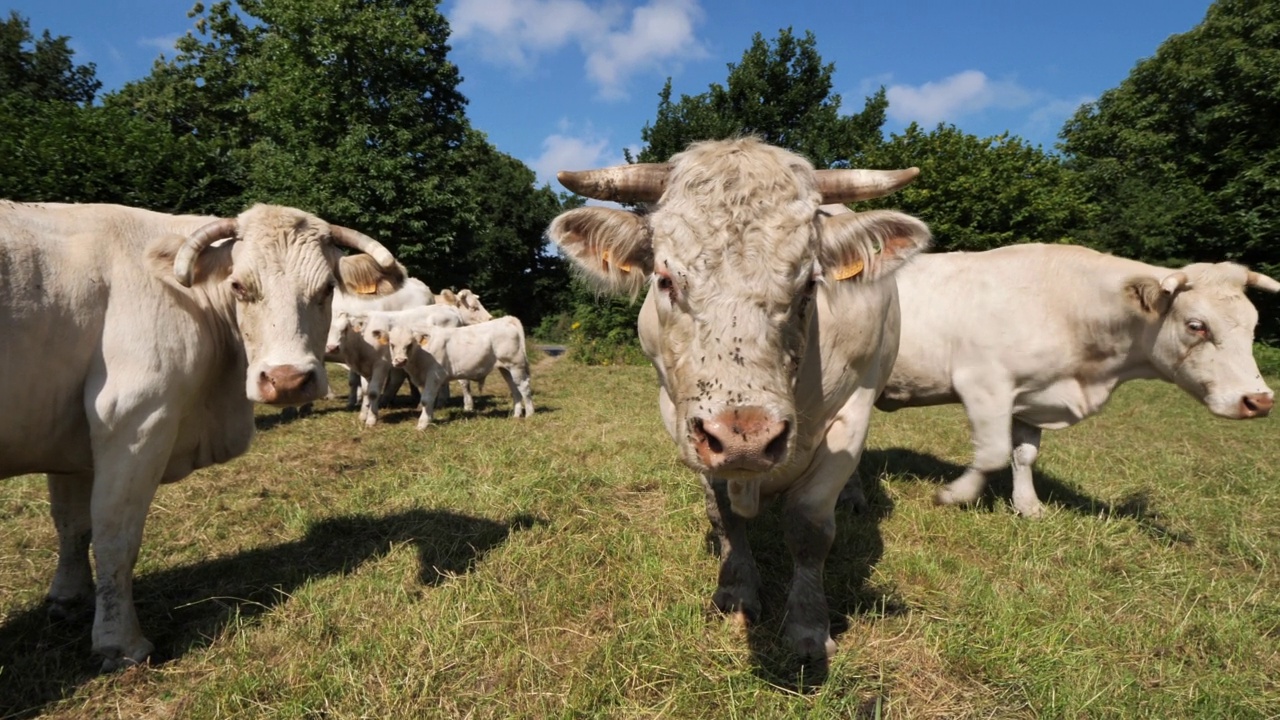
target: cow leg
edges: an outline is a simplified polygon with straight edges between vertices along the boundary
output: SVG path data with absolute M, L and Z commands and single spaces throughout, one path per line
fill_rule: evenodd
M 442 386 L 447 387 L 448 379 L 442 375 L 429 370 L 422 383 L 420 400 L 421 412 L 417 425 L 418 430 L 424 430 L 431 424 L 437 396 Z
M 1012 450 L 1013 503 L 1016 510 L 1020 515 L 1031 518 L 1039 518 L 1043 513 L 1043 508 L 1033 484 L 1033 467 L 1037 457 L 1042 432 L 1040 428 L 1024 423 L 1015 419 L 1013 423 L 1012 436 L 1013 452 Z
M 474 412 L 474 402 L 470 382 L 464 379 L 459 382 L 463 395 L 463 407 L 464 411 L 469 413 Z
M 720 612 L 731 614 L 737 622 L 744 625 L 756 621 L 760 616 L 761 607 L 758 592 L 760 582 L 758 570 L 746 538 L 746 520 L 732 511 L 726 481 L 709 478 L 703 474 L 703 479 L 708 517 L 717 542 L 721 562 L 717 589 L 711 601 Z
M 94 593 L 92 571 L 89 561 L 89 551 L 92 535 L 90 507 L 93 478 L 91 472 L 80 475 L 47 475 L 52 517 L 58 536 L 59 548 L 57 568 L 47 597 L 49 618 L 57 622 L 78 615 L 80 610 L 86 608 Z
M 104 657 L 103 672 L 110 672 L 144 662 L 154 647 L 142 633 L 133 599 L 133 572 L 140 548 L 146 516 L 172 449 L 177 425 L 175 419 L 157 410 L 136 422 L 120 421 L 94 447 L 95 472 L 91 500 L 93 550 L 97 573 L 96 610 L 92 639 L 93 650 Z
M 348 375 L 348 399 L 347 406 L 348 410 L 354 410 L 359 406 L 363 408 L 362 404 L 362 399 L 364 395 L 364 378 L 353 370 L 349 370 Z
M 366 387 L 365 400 L 367 410 L 362 418 L 367 427 L 373 427 L 378 421 L 377 415 L 382 395 L 386 385 L 389 367 L 380 363 L 373 370 Z
M 968 504 L 978 500 L 987 483 L 989 473 L 996 472 L 1008 465 L 1011 451 L 1012 413 L 1012 394 L 992 387 L 990 379 L 978 379 L 966 385 L 956 380 L 957 390 L 969 420 L 975 453 L 974 462 L 958 479 L 939 488 L 935 496 L 935 502 L 945 505 Z
M 784 634 L 796 655 L 807 660 L 832 657 L 836 645 L 830 636 L 828 605 L 823 584 L 823 572 L 826 558 L 835 538 L 835 524 L 833 508 L 824 513 L 821 509 L 798 504 L 788 506 L 784 512 L 784 536 L 794 562 L 794 569 L 787 601 Z
M 830 658 L 837 648 L 830 634 L 829 608 L 823 584 L 825 562 L 835 538 L 835 507 L 855 472 L 865 445 L 875 394 L 870 388 L 858 391 L 850 398 L 828 430 L 812 461 L 813 474 L 788 492 L 783 516 L 785 541 L 792 556 L 794 567 L 787 600 L 784 633 L 795 654 L 806 661 Z

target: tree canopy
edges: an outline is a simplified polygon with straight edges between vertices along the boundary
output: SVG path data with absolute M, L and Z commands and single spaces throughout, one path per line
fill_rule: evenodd
M 1169 38 L 1152 56 L 1138 63 L 1122 83 L 1078 110 L 1062 130 L 1063 150 L 1097 209 L 1095 221 L 1082 230 L 1081 239 L 1104 250 L 1172 266 L 1194 261 L 1236 260 L 1274 276 L 1280 272 L 1280 136 L 1273 119 L 1280 116 L 1280 4 L 1271 0 L 1219 0 L 1210 7 L 1203 22 L 1189 32 Z M 1276 304 L 1268 301 L 1262 315 L 1271 323 L 1265 334 L 1277 338 Z
M 811 31 L 798 39 L 788 27 L 771 42 L 757 32 L 739 64 L 729 64 L 726 85 L 712 84 L 706 92 L 695 96 L 684 95 L 674 103 L 670 78 L 661 91 L 655 120 L 642 129 L 641 136 L 646 145 L 636 158 L 642 162 L 664 162 L 694 141 L 752 135 L 805 156 L 818 167 L 857 165 L 865 154 L 879 145 L 887 104 L 883 88 L 867 99 L 861 113 L 841 115 L 842 96 L 832 92 L 833 64 L 824 64 L 817 50 L 817 40 Z

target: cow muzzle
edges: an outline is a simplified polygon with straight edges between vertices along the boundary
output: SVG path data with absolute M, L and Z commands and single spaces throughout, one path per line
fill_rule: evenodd
M 1239 416 L 1243 419 L 1247 419 L 1268 416 L 1274 405 L 1274 399 L 1272 393 L 1254 393 L 1243 395 L 1240 402 L 1239 411 Z
M 714 416 L 706 419 L 695 417 L 689 421 L 689 436 L 699 461 L 711 472 L 766 472 L 781 463 L 787 456 L 790 425 L 788 421 L 778 419 L 762 408 L 754 406 L 728 407 Z
M 318 399 L 321 390 L 316 371 L 312 369 L 305 369 L 290 365 L 271 366 L 260 373 L 257 382 L 258 389 L 262 402 L 274 405 L 292 405 L 305 403 Z

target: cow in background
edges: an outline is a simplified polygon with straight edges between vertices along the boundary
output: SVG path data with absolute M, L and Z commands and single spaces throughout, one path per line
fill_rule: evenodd
M 709 519 L 720 546 L 721 565 L 715 607 L 753 621 L 760 611 L 758 571 L 745 534 L 745 522 L 758 514 L 763 497 L 782 496 L 785 537 L 795 566 L 785 611 L 784 633 L 794 651 L 805 659 L 822 659 L 834 651 L 823 584 L 823 565 L 834 538 L 836 499 L 861 456 L 873 404 L 890 375 L 898 344 L 898 300 L 891 274 L 929 243 L 928 227 L 913 217 L 887 210 L 854 213 L 834 204 L 885 196 L 913 180 L 919 171 L 816 170 L 803 157 L 752 138 L 696 143 L 664 165 L 637 164 L 559 175 L 561 183 L 577 193 L 606 201 L 654 203 L 646 214 L 595 206 L 571 210 L 555 218 L 547 233 L 587 276 L 604 289 L 633 296 L 648 291 L 637 322 L 642 348 L 657 369 L 659 413 L 685 464 L 701 476 Z
M 902 312 L 902 332 L 896 364 L 877 406 L 882 410 L 962 402 L 971 426 L 976 457 L 965 473 L 936 492 L 939 504 L 967 504 L 979 499 L 990 474 L 1013 464 L 1013 506 L 1022 516 L 1040 516 L 1044 510 L 1033 486 L 1032 467 L 1038 455 L 1042 430 L 1068 427 L 1100 411 L 1120 383 L 1141 378 L 1173 382 L 1220 417 L 1244 419 L 1266 416 L 1273 407 L 1273 392 L 1265 385 L 1252 355 L 1253 333 L 1259 314 L 1244 294 L 1246 288 L 1280 292 L 1278 281 L 1232 263 L 1196 264 L 1179 269 L 1157 267 L 1075 246 L 1026 244 L 973 253 L 956 252 L 921 256 L 896 275 Z
M 513 402 L 512 418 L 531 417 L 533 412 L 529 366 L 523 327 L 518 318 L 506 316 L 491 321 L 453 328 L 401 322 L 393 324 L 387 337 L 392 367 L 403 369 L 411 381 L 421 388 L 421 413 L 417 428 L 424 431 L 432 421 L 436 396 L 452 379 L 481 381 L 496 369 L 507 383 Z M 475 409 L 468 390 L 464 396 L 464 411 L 471 412 Z
M 388 250 L 371 238 L 295 209 L 257 204 L 235 218 L 169 215 L 116 205 L 19 204 L 0 201 L 0 393 L 6 404 L 0 416 L 0 478 L 38 472 L 47 473 L 53 519 L 58 533 L 59 558 L 48 596 L 51 616 L 66 616 L 72 606 L 95 596 L 94 577 L 88 555 L 92 546 L 97 575 L 92 648 L 105 658 L 104 671 L 144 661 L 154 647 L 141 631 L 133 601 L 133 574 L 147 511 L 160 483 L 175 482 L 199 468 L 230 460 L 246 451 L 254 431 L 253 402 L 292 406 L 325 396 L 324 343 L 335 288 L 390 294 L 404 281 L 404 271 Z

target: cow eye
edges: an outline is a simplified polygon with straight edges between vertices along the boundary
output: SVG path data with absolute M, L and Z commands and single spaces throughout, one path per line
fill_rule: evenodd
M 1191 333 L 1202 336 L 1207 336 L 1208 332 L 1207 325 L 1202 321 L 1193 319 L 1186 322 L 1186 327 Z
M 249 298 L 249 294 L 245 285 L 240 280 L 231 280 L 230 287 L 233 293 L 239 300 L 248 302 Z

